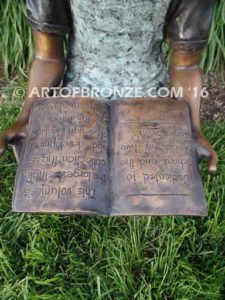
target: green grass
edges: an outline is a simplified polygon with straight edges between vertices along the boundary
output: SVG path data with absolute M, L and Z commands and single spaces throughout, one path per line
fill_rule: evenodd
M 77 216 L 37 215 L 11 213 L 11 202 L 14 180 L 17 167 L 11 149 L 0 159 L 0 300 L 18 299 L 39 300 L 90 299 L 149 300 L 153 299 L 164 300 L 196 300 L 222 300 L 225 296 L 225 158 L 225 122 L 212 124 L 205 124 L 204 129 L 206 134 L 215 147 L 220 157 L 219 168 L 216 176 L 209 176 L 206 171 L 206 161 L 202 164 L 201 168 L 207 200 L 209 216 L 205 218 L 181 217 L 132 217 L 112 218 Z M 0 105 L 0 131 L 14 121 L 21 106 L 22 98 L 10 97 L 16 83 L 12 82 L 4 90 L 6 101 Z
M 25 75 L 25 70 L 27 66 L 31 61 L 33 56 L 33 48 L 32 33 L 26 22 L 26 15 L 25 0 L 1 0 L 0 3 L 0 54 L 0 65 L 3 65 L 3 72 L 6 77 L 13 72 L 19 73 Z
M 3 70 L 6 77 L 13 72 L 19 72 L 24 75 L 26 75 L 25 69 L 32 59 L 33 55 L 33 47 L 32 34 L 26 23 L 26 17 L 25 0 L 1 0 L 0 3 L 0 49 L 1 47 L 0 56 L 0 63 L 3 64 Z M 225 43 L 225 0 L 218 0 L 214 13 L 208 47 L 204 50 L 201 64 L 205 72 L 208 73 L 213 71 L 224 74 L 225 51 L 224 47 Z
M 211 29 L 209 37 L 209 42 L 208 47 L 206 47 L 203 53 L 201 65 L 206 73 L 208 73 L 212 71 L 216 71 L 219 72 L 224 75 L 225 65 L 225 1 L 223 0 L 218 0 L 217 3 L 216 9 L 214 11 L 214 15 L 213 17 Z

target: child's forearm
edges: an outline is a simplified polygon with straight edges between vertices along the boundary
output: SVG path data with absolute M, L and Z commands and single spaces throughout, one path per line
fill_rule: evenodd
M 173 50 L 169 73 L 170 75 L 170 86 L 180 91 L 180 98 L 187 102 L 190 108 L 190 113 L 192 124 L 193 132 L 201 131 L 200 124 L 200 102 L 202 87 L 202 72 L 198 65 L 200 61 L 201 51 L 191 51 L 177 50 Z
M 208 157 L 209 159 L 208 170 L 213 173 L 216 171 L 218 158 L 216 153 L 207 139 L 204 135 L 201 130 L 200 117 L 200 103 L 202 87 L 202 72 L 198 65 L 200 61 L 200 51 L 186 50 L 173 50 L 171 63 L 169 72 L 170 78 L 170 87 L 175 89 L 177 91 L 181 91 L 179 98 L 187 102 L 189 107 L 192 127 L 193 135 L 198 145 L 197 149 L 198 153 Z
M 63 76 L 65 64 L 64 60 L 63 47 L 63 37 L 35 31 L 34 33 L 35 49 L 35 57 L 31 69 L 29 73 L 29 81 L 24 105 L 20 114 L 17 121 L 0 134 L 0 155 L 4 153 L 9 143 L 16 141 L 22 138 L 26 135 L 25 130 L 26 125 L 29 119 L 31 108 L 34 102 L 43 88 L 57 87 L 61 81 Z M 33 89 L 35 89 L 37 93 L 32 93 Z
M 43 88 L 57 87 L 61 81 L 63 76 L 65 65 L 64 59 L 63 44 L 63 37 L 45 33 L 34 31 L 35 51 L 35 57 L 30 70 L 29 75 L 29 79 L 25 102 L 19 118 L 24 120 L 27 122 L 33 102 L 36 100 L 38 94 L 40 94 Z

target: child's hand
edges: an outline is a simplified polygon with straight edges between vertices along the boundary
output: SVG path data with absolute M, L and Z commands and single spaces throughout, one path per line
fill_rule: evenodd
M 195 134 L 196 148 L 199 159 L 206 157 L 208 158 L 208 171 L 211 173 L 215 173 L 217 170 L 218 157 L 215 151 L 212 146 L 202 132 L 199 132 Z
M 0 134 L 0 155 L 2 155 L 6 150 L 8 146 L 8 144 L 16 142 L 26 137 L 27 132 L 26 131 L 26 122 L 18 119 L 15 123 L 6 129 L 6 130 L 1 133 Z

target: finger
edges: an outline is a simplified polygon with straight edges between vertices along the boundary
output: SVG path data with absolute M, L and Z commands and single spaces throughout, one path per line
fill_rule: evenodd
M 4 153 L 6 149 L 8 144 L 7 139 L 4 135 L 1 135 L 0 138 L 0 155 L 4 154 Z
M 21 129 L 17 127 L 18 128 L 12 128 L 14 127 L 10 128 L 9 128 L 7 132 L 7 138 L 9 143 L 13 143 L 17 142 L 26 137 L 27 134 L 26 129 L 27 128 L 22 127 Z
M 204 157 L 210 157 L 211 153 L 209 149 L 210 148 L 203 144 L 199 144 L 198 142 L 197 147 L 197 151 L 198 157 L 202 159 Z
M 208 162 L 208 171 L 213 174 L 217 171 L 218 156 L 217 155 L 210 143 L 205 139 L 203 139 L 203 144 L 200 146 L 203 146 L 205 149 L 207 153 L 208 151 L 208 156 L 205 152 L 205 156 L 208 157 L 209 161 Z
M 208 171 L 213 174 L 217 171 L 218 156 L 211 145 L 203 135 L 198 141 L 197 146 L 197 150 L 198 158 L 200 161 L 203 157 L 207 157 L 209 159 L 208 164 Z
M 24 132 L 20 132 L 18 133 L 14 133 L 9 136 L 8 137 L 8 143 L 13 144 L 17 142 L 18 142 L 26 137 L 26 133 Z
M 215 151 L 213 150 L 212 149 L 208 164 L 208 171 L 213 174 L 217 171 L 218 156 L 217 155 Z

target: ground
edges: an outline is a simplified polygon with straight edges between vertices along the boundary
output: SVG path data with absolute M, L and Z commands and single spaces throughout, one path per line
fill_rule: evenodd
M 209 93 L 209 94 L 208 98 L 203 98 L 201 102 L 201 119 L 210 122 L 217 121 L 224 121 L 225 119 L 225 73 L 223 79 L 221 75 L 212 74 L 209 76 L 205 76 L 204 85 Z
M 204 132 L 216 149 L 220 158 L 218 171 L 215 176 L 208 175 L 206 169 L 206 162 L 201 163 L 201 170 L 207 201 L 209 216 L 205 218 L 181 217 L 114 217 L 108 218 L 96 217 L 17 214 L 11 212 L 11 201 L 14 181 L 17 165 L 11 149 L 0 159 L 0 299 L 52 299 L 56 300 L 73 299 L 111 299 L 128 300 L 132 299 L 145 300 L 155 299 L 160 300 L 167 299 L 191 300 L 206 299 L 221 300 L 225 298 L 225 190 L 224 186 L 225 178 L 225 138 L 224 105 L 225 101 L 223 91 L 219 89 L 221 82 L 211 77 L 207 81 L 210 87 L 210 99 L 202 101 L 202 117 L 204 121 Z M 11 124 L 16 117 L 21 106 L 23 97 L 18 97 L 13 91 L 16 87 L 25 86 L 26 81 L 13 77 L 10 82 L 0 81 L 0 130 Z

